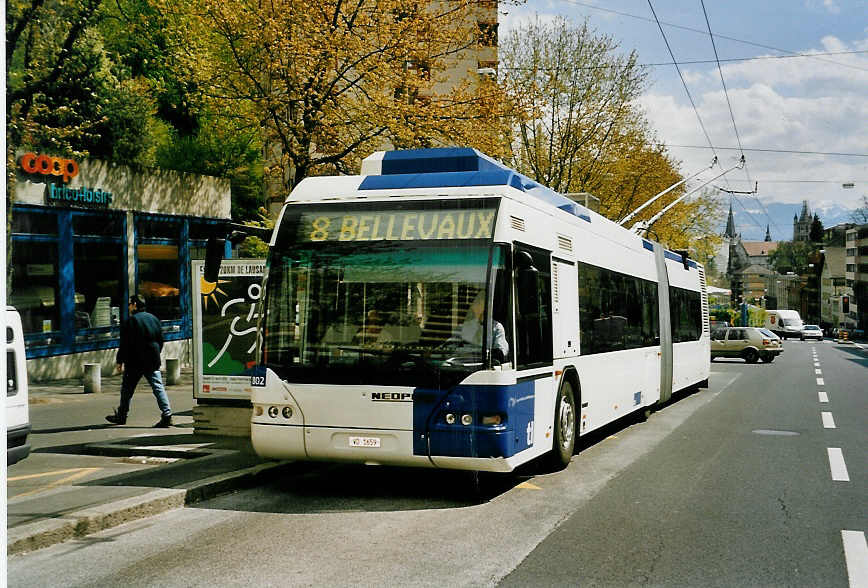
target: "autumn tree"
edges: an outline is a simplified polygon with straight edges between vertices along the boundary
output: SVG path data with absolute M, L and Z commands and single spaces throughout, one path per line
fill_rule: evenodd
M 356 173 L 360 159 L 387 144 L 410 147 L 456 144 L 476 146 L 487 152 L 502 144 L 498 133 L 484 132 L 498 122 L 497 84 L 460 84 L 444 93 L 436 93 L 440 74 L 454 57 L 476 41 L 476 21 L 469 17 L 475 3 L 469 1 L 421 3 L 404 0 L 360 0 L 351 4 L 333 0 L 278 0 L 268 3 L 251 3 L 240 0 L 194 0 L 183 5 L 165 0 L 162 13 L 176 20 L 174 45 L 200 93 L 218 111 L 235 117 L 243 128 L 261 130 L 267 157 L 280 161 L 279 177 L 285 193 L 306 176 L 319 173 Z
M 7 80 L 7 148 L 13 150 L 24 147 L 60 154 L 86 155 L 135 163 L 150 163 L 153 159 L 154 147 L 151 115 L 154 109 L 149 86 L 135 79 L 107 53 L 98 25 L 103 16 L 101 0 L 32 0 L 28 1 L 7 1 L 6 54 Z
M 518 27 L 502 42 L 500 54 L 506 91 L 515 108 L 511 121 L 514 137 L 509 163 L 534 179 L 562 193 L 590 192 L 600 199 L 601 213 L 613 220 L 621 220 L 651 197 L 682 179 L 677 163 L 657 140 L 635 102 L 645 87 L 646 74 L 638 64 L 635 51 L 623 55 L 614 39 L 597 33 L 585 23 L 576 27 L 564 18 L 550 22 L 537 21 Z M 716 237 L 704 239 L 715 232 L 722 210 L 710 193 L 678 205 L 653 225 L 651 236 L 672 247 L 684 248 L 701 243 L 707 249 L 713 248 Z M 646 209 L 635 220 L 647 219 L 685 192 L 680 186 Z
M 779 243 L 776 249 L 769 254 L 769 263 L 770 267 L 779 273 L 784 274 L 788 272 L 800 273 L 808 266 L 809 258 L 816 248 L 812 243 L 801 241 L 789 241 Z
M 642 91 L 645 76 L 638 66 L 635 53 L 624 56 L 615 53 L 619 45 L 610 37 L 597 34 L 585 23 L 577 27 L 560 18 L 550 23 L 537 20 L 514 29 L 501 43 L 500 56 L 507 92 L 515 107 L 515 117 L 512 122 L 516 133 L 510 163 L 558 192 L 582 191 L 593 178 L 596 167 L 604 163 L 609 153 L 605 148 L 622 138 L 628 138 L 637 118 L 631 103 Z

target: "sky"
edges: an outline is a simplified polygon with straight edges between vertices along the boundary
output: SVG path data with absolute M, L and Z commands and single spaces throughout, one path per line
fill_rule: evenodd
M 683 175 L 690 175 L 709 165 L 715 153 L 724 169 L 733 166 L 743 151 L 746 161 L 745 169 L 733 171 L 711 184 L 730 190 L 750 191 L 757 185 L 757 194 L 737 196 L 732 208 L 750 211 L 764 226 L 768 221 L 789 232 L 793 222 L 766 217 L 765 211 L 770 203 L 798 203 L 807 199 L 812 210 L 827 208 L 856 208 L 862 196 L 868 195 L 868 0 L 548 0 L 530 0 L 516 6 L 501 0 L 500 29 L 501 44 L 510 31 L 537 17 L 544 20 L 564 16 L 577 25 L 586 19 L 597 32 L 613 36 L 624 52 L 637 51 L 639 64 L 667 64 L 650 66 L 648 87 L 639 102 L 659 139 L 667 144 Z M 655 12 L 684 78 L 683 84 L 655 19 Z M 723 170 L 719 167 L 698 177 L 709 179 Z M 692 107 L 685 84 L 697 108 Z M 795 53 L 813 57 L 791 57 Z M 730 60 L 763 57 L 747 61 Z

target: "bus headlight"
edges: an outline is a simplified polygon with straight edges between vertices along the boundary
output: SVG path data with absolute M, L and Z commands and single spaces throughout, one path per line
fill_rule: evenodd
M 472 415 L 468 414 L 463 414 L 461 417 L 461 421 L 462 425 L 467 426 L 471 425 L 473 420 Z
M 268 416 L 272 418 L 277 418 L 279 411 L 277 407 L 275 406 L 270 406 L 268 409 Z
M 285 419 L 289 419 L 292 417 L 293 413 L 291 406 L 287 406 L 282 409 L 282 414 Z
M 455 414 L 451 413 L 447 413 L 444 418 L 444 419 L 446 423 L 451 425 L 455 423 L 456 422 L 456 418 Z

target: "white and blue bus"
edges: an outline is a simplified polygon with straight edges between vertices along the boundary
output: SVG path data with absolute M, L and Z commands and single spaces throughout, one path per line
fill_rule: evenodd
M 257 454 L 272 458 L 420 466 L 506 472 L 545 455 L 558 468 L 568 464 L 577 438 L 624 416 L 669 399 L 673 392 L 708 382 L 710 357 L 706 284 L 703 266 L 629 231 L 474 150 L 449 148 L 380 152 L 364 159 L 360 176 L 313 177 L 303 180 L 288 197 L 272 235 L 266 272 L 261 362 L 253 377 L 251 439 Z

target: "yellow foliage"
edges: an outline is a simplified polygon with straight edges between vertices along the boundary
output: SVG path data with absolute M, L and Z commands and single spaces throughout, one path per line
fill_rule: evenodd
M 226 114 L 243 119 L 249 126 L 260 127 L 270 150 L 265 156 L 277 169 L 272 170 L 286 191 L 309 174 L 357 172 L 360 159 L 389 145 L 404 147 L 462 144 L 477 147 L 496 156 L 502 150 L 499 118 L 504 109 L 500 90 L 496 83 L 443 84 L 443 73 L 460 62 L 465 50 L 475 43 L 477 23 L 473 16 L 478 0 L 421 3 L 404 0 L 381 0 L 346 3 L 335 0 L 274 0 L 265 4 L 238 0 L 191 0 L 186 3 L 161 0 L 163 13 L 175 15 L 173 32 L 180 57 L 203 95 Z

